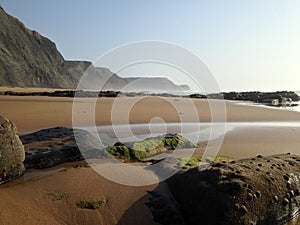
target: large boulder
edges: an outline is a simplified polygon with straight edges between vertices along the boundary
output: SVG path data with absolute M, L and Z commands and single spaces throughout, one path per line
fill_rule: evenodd
M 10 121 L 4 117 L 0 116 L 0 184 L 7 182 L 24 174 L 25 170 L 23 163 L 25 159 L 25 153 L 23 145 L 18 136 L 16 126 Z
M 198 224 L 213 225 L 280 225 L 291 219 L 299 212 L 300 206 L 300 157 L 295 155 L 285 154 L 266 157 L 259 156 L 255 158 L 241 160 L 229 163 L 222 162 L 212 164 L 208 169 L 201 171 L 197 168 L 181 173 L 169 180 L 169 187 L 179 205 L 186 222 L 186 224 L 194 225 Z

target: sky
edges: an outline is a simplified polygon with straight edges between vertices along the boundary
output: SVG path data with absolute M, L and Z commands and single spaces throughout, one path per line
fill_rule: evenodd
M 285 90 L 300 90 L 300 1 L 296 0 L 208 0 L 151 0 L 147 1 L 129 0 L 91 0 L 87 1 L 69 0 L 54 0 L 50 1 L 32 0 L 0 0 L 2 7 L 10 14 L 18 18 L 29 28 L 38 31 L 43 35 L 54 41 L 65 59 L 72 60 L 87 60 L 95 62 L 99 57 L 112 49 L 125 44 L 147 40 L 156 40 L 172 43 L 190 51 L 198 56 L 211 73 L 222 91 L 240 91 L 257 90 L 262 91 Z M 197 87 L 173 68 L 157 67 L 151 70 L 149 66 L 123 69 L 119 74 L 123 76 L 167 76 L 177 83 L 188 83 L 196 91 Z

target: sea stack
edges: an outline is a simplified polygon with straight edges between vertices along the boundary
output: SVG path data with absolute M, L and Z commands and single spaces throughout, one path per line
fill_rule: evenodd
M 25 172 L 25 168 L 23 164 L 25 157 L 25 153 L 23 145 L 18 136 L 16 126 L 10 121 L 4 117 L 0 116 L 0 184 L 2 184 L 23 175 Z

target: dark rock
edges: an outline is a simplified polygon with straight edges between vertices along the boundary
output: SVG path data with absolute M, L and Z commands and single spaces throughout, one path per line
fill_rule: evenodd
M 187 224 L 196 225 L 196 224 L 215 225 L 243 225 L 256 224 L 265 225 L 267 224 L 278 225 L 282 224 L 291 219 L 300 210 L 300 199 L 299 195 L 300 179 L 300 169 L 299 156 L 285 154 L 273 156 L 256 158 L 255 161 L 248 159 L 240 160 L 233 164 L 231 163 L 213 164 L 204 171 L 200 171 L 196 168 L 176 175 L 169 180 L 169 188 L 178 204 L 182 214 Z M 271 179 L 269 170 L 272 165 L 286 165 L 280 169 L 272 172 L 275 182 Z M 238 176 L 232 176 L 232 169 L 236 171 L 242 171 Z M 256 170 L 258 164 L 263 164 L 259 171 Z M 292 162 L 293 166 L 288 162 Z
M 271 99 L 276 99 L 280 100 L 283 98 L 288 98 L 292 100 L 293 101 L 299 101 L 299 97 L 296 92 L 290 91 L 286 91 L 268 92 L 264 92 L 252 91 L 250 92 L 232 92 L 222 93 L 224 99 L 233 100 L 246 101 L 250 101 L 258 103 L 269 103 L 273 100 Z M 210 94 L 206 97 L 211 98 L 216 98 L 215 94 Z
M 288 205 L 289 204 L 289 200 L 286 198 L 284 198 L 283 201 L 283 205 Z
M 177 206 L 177 204 L 173 197 L 164 193 L 159 192 L 155 191 L 149 191 L 150 196 L 149 200 L 146 204 L 150 209 L 153 215 L 154 222 L 157 222 L 163 225 L 184 225 L 185 223 L 183 218 Z
M 4 183 L 21 176 L 25 173 L 25 169 L 23 163 L 25 157 L 25 153 L 24 148 L 21 142 L 17 133 L 17 130 L 15 126 L 12 122 L 1 116 L 0 117 L 0 184 Z
M 44 129 L 34 133 L 22 136 L 21 135 L 21 139 L 25 147 L 26 155 L 24 164 L 27 169 L 42 169 L 57 165 L 62 163 L 69 162 L 77 161 L 90 158 L 98 158 L 102 156 L 104 151 L 99 144 L 96 138 L 88 132 L 84 130 L 61 127 L 54 128 Z
M 250 193 L 248 193 L 247 197 L 249 200 L 253 200 L 253 195 Z
M 256 195 L 258 199 L 259 198 L 261 197 L 261 192 L 260 191 L 256 191 Z
M 273 196 L 273 198 L 274 202 L 278 202 L 279 198 L 278 200 L 278 196 L 274 195 L 276 196 Z
M 241 214 L 244 215 L 248 213 L 248 210 L 246 206 L 244 205 L 242 205 L 240 209 Z

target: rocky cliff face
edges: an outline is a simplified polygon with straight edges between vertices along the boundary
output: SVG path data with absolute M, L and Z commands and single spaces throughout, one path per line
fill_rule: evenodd
M 92 76 L 91 80 L 96 81 L 95 84 L 100 84 L 105 89 L 120 90 L 130 82 L 134 81 L 135 79 L 122 78 L 105 68 L 97 68 L 93 67 L 91 62 L 79 61 L 65 61 L 63 57 L 57 49 L 55 43 L 35 31 L 27 29 L 24 24 L 17 19 L 7 14 L 0 5 L 0 86 L 7 86 L 32 87 L 61 88 L 70 88 L 75 89 L 83 73 L 89 68 L 89 72 Z M 157 81 L 151 79 L 139 86 L 139 89 L 146 90 L 150 89 L 170 91 L 171 90 L 182 90 L 182 88 L 165 78 L 161 78 L 157 87 Z M 112 77 L 106 82 L 107 78 Z
M 76 84 L 76 80 L 71 76 L 67 74 L 64 68 L 64 59 L 57 49 L 55 44 L 48 39 L 40 35 L 38 32 L 27 29 L 22 22 L 17 19 L 10 16 L 0 6 L 0 75 L 0 85 L 38 87 L 59 87 L 64 86 L 69 87 L 72 85 Z
M 13 123 L 1 116 L 0 117 L 0 184 L 6 182 L 22 175 L 25 173 L 25 169 L 23 163 L 25 159 L 25 152 L 22 144 L 17 133 L 16 127 Z

